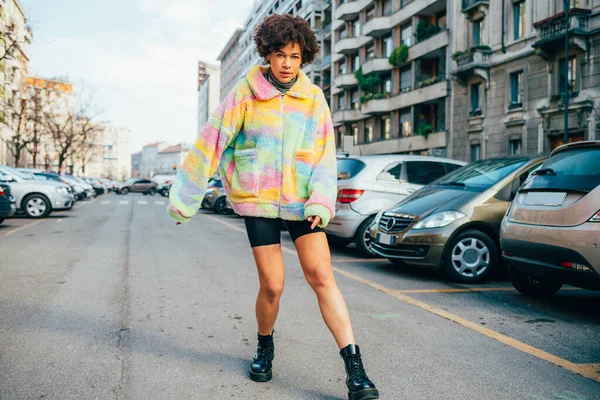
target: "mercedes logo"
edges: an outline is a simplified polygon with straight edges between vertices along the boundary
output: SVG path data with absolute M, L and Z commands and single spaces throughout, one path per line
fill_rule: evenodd
M 386 224 L 386 228 L 388 231 L 392 230 L 396 222 L 395 218 L 393 217 L 389 219 Z

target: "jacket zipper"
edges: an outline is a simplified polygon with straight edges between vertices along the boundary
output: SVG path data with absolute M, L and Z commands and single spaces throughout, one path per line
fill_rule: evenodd
M 284 125 L 285 127 L 284 120 L 285 116 L 284 109 L 284 94 L 280 94 L 281 103 L 282 125 L 282 133 L 281 131 L 282 136 L 281 161 L 281 174 L 280 191 L 280 195 L 278 211 L 278 218 L 282 217 L 281 216 L 282 199 L 283 187 L 284 162 Z

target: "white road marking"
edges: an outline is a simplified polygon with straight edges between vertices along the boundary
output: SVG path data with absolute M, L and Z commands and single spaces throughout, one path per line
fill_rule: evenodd
M 149 203 L 146 201 L 137 201 L 137 204 L 140 205 L 146 205 Z
M 129 204 L 129 201 L 124 200 L 120 200 L 122 201 L 119 201 L 119 205 L 120 204 L 124 205 Z
M 102 201 L 101 204 L 106 205 L 111 204 L 111 201 Z
M 163 201 L 155 201 L 155 204 L 158 205 L 163 205 L 166 203 Z

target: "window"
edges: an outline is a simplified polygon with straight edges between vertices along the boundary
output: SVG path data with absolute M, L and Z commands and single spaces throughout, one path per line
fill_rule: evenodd
M 470 116 L 472 116 L 481 115 L 480 98 L 480 83 L 476 83 L 471 85 L 471 109 Z
M 375 44 L 373 40 L 371 43 L 367 45 L 366 49 L 366 53 L 367 59 L 368 60 L 372 59 L 376 57 L 375 50 Z
M 481 148 L 480 144 L 472 144 L 470 147 L 470 156 L 471 162 L 480 160 L 480 152 Z
M 383 139 L 387 140 L 391 139 L 391 119 L 389 115 L 385 115 L 381 117 L 381 132 L 380 137 Z
M 352 127 L 352 133 L 355 145 L 358 144 L 359 133 L 358 129 L 358 125 L 357 124 L 353 124 Z
M 402 162 L 398 163 L 393 163 L 385 167 L 383 171 L 378 175 L 377 180 L 392 181 L 400 181 L 401 177 L 402 169 Z
M 353 68 L 353 72 L 355 72 L 359 69 L 361 65 L 359 53 L 354 56 Z
M 387 16 L 392 14 L 393 12 L 393 3 L 396 1 L 390 0 L 384 0 L 383 7 L 383 16 Z
M 473 45 L 476 46 L 485 45 L 484 34 L 484 20 L 483 18 L 473 22 Z
M 400 126 L 402 134 L 403 137 L 411 136 L 412 134 L 411 113 L 410 108 L 403 110 L 401 110 L 400 115 Z
M 400 72 L 400 90 L 401 92 L 412 89 L 411 88 L 411 81 L 412 79 L 411 68 L 412 67 L 409 66 L 402 68 Z
M 568 85 L 569 93 L 573 92 L 577 92 L 577 61 L 575 57 L 570 57 L 568 63 L 568 76 L 565 76 L 565 57 L 559 61 L 559 81 L 558 83 L 559 93 L 564 94 L 565 86 L 565 81 L 568 80 Z
M 511 89 L 510 96 L 510 103 L 509 108 L 518 108 L 523 106 L 523 84 L 524 86 L 523 77 L 523 71 L 518 71 L 510 74 L 510 86 L 511 84 L 510 91 Z
M 515 140 L 510 140 L 509 143 L 509 151 L 511 155 L 521 155 L 522 141 L 521 139 L 517 139 Z
M 360 109 L 359 93 L 358 89 L 356 89 L 351 91 L 351 94 L 352 108 L 356 110 Z
M 360 20 L 356 20 L 353 25 L 354 25 L 354 35 L 355 37 L 359 37 L 361 34 L 361 25 L 359 21 Z
M 435 162 L 415 161 L 405 163 L 406 165 L 407 179 L 409 183 L 414 184 L 426 185 L 439 178 L 446 175 L 446 169 L 442 163 Z
M 409 23 L 409 25 L 407 25 L 401 29 L 401 43 L 409 47 L 412 45 L 412 27 Z
M 359 160 L 350 158 L 341 158 L 337 160 L 338 179 L 351 179 L 359 173 L 366 167 L 365 163 Z
M 365 131 L 364 129 L 365 137 L 365 143 L 369 143 L 373 142 L 374 137 L 373 135 L 374 131 L 373 126 L 374 124 L 372 118 L 365 123 Z
M 392 90 L 392 84 L 391 77 L 384 80 L 384 86 L 383 84 L 384 93 L 391 94 Z
M 345 96 L 344 92 L 343 92 L 338 95 L 338 110 L 344 110 L 345 108 Z
M 514 40 L 520 39 L 520 38 L 524 37 L 525 33 L 526 25 L 525 6 L 526 4 L 525 0 L 521 0 L 513 3 L 513 20 L 514 36 Z
M 391 55 L 394 49 L 392 37 L 390 36 L 388 36 L 383 39 L 384 55 L 384 57 L 389 58 Z
M 347 73 L 346 60 L 344 57 L 341 62 L 340 60 L 339 64 L 339 74 L 342 75 L 346 74 Z
M 445 163 L 445 165 L 447 173 L 453 172 L 453 171 L 462 167 L 462 165 L 458 164 Z

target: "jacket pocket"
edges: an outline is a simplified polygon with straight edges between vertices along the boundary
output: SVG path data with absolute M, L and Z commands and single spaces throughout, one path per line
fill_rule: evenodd
M 309 183 L 314 169 L 315 157 L 315 152 L 311 150 L 300 149 L 296 151 L 294 176 L 296 193 L 299 200 L 307 200 L 309 197 Z
M 258 194 L 258 174 L 259 170 L 258 159 L 258 151 L 255 147 L 250 149 L 238 150 L 234 152 L 234 157 L 235 167 L 232 178 L 232 197 L 238 199 L 243 198 L 256 197 Z

